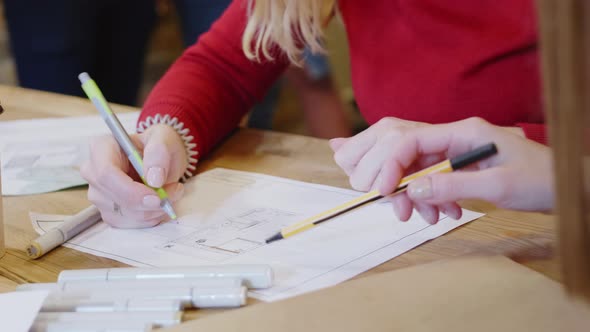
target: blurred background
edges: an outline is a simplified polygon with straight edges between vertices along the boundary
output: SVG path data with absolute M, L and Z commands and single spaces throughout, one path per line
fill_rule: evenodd
M 161 1 L 156 9 L 156 24 L 149 40 L 139 95 L 134 106 L 141 106 L 146 96 L 154 85 L 170 65 L 182 52 L 184 48 L 181 29 L 181 22 L 173 1 Z M 355 133 L 364 128 L 365 124 L 355 108 L 350 79 L 348 52 L 344 27 L 340 20 L 334 19 L 327 30 L 326 41 L 329 52 L 327 58 L 330 64 L 333 87 L 340 101 L 348 123 Z M 307 135 L 322 136 L 315 135 L 304 118 L 302 110 L 302 102 L 297 90 L 288 78 L 279 87 L 277 102 L 273 105 L 272 129 L 279 131 Z M 7 85 L 19 85 L 7 24 L 4 1 L 0 0 L 0 84 Z M 19 20 L 18 16 L 12 20 Z M 19 0 L 5 0 L 9 1 L 21 1 Z

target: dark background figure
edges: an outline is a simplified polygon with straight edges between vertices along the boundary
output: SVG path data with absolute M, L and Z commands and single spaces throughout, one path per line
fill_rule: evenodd
M 77 76 L 80 72 L 87 71 L 100 85 L 110 102 L 132 105 L 137 103 L 139 87 L 141 83 L 144 61 L 150 36 L 157 18 L 155 0 L 50 0 L 4 0 L 6 21 L 10 36 L 10 43 L 16 64 L 19 83 L 23 87 L 79 96 L 83 96 Z

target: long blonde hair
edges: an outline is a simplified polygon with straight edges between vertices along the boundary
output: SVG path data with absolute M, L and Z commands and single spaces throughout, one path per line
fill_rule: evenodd
M 287 55 L 293 63 L 299 63 L 304 46 L 309 47 L 313 53 L 321 53 L 325 51 L 322 43 L 323 35 L 323 29 L 330 15 L 334 11 L 335 0 L 248 0 L 248 22 L 242 40 L 242 45 L 245 55 L 252 60 L 261 61 L 261 55 L 268 60 L 273 60 L 271 49 L 276 46 Z

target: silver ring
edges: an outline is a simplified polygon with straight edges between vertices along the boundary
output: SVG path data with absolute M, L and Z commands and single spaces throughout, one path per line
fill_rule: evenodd
M 115 202 L 113 202 L 113 212 L 122 216 L 121 208 L 120 205 Z

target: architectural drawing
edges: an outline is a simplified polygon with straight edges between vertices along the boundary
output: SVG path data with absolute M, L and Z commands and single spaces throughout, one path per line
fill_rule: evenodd
M 266 239 L 284 227 L 357 197 L 359 193 L 351 190 L 319 185 L 259 174 L 223 169 L 214 169 L 198 175 L 185 184 L 185 197 L 174 206 L 180 218 L 175 222 L 166 222 L 152 228 L 142 229 L 117 229 L 98 223 L 65 244 L 70 248 L 123 262 L 134 266 L 153 267 L 229 264 L 267 264 L 272 267 L 275 277 L 272 288 L 249 291 L 251 296 L 266 301 L 281 299 L 337 284 L 369 269 L 474 219 L 482 215 L 465 210 L 460 221 L 442 219 L 435 225 L 428 224 L 417 213 L 407 222 L 400 222 L 395 218 L 390 204 L 371 204 L 342 215 L 311 230 L 281 241 L 265 244 Z M 38 220 L 51 221 L 47 216 L 37 216 Z
M 213 225 L 200 227 L 193 232 L 168 242 L 157 247 L 165 251 L 173 251 L 189 255 L 195 255 L 200 258 L 215 262 L 219 262 L 250 251 L 265 245 L 265 239 L 282 227 L 290 224 L 301 217 L 298 214 L 271 208 L 254 208 L 237 215 L 227 218 L 224 222 Z

